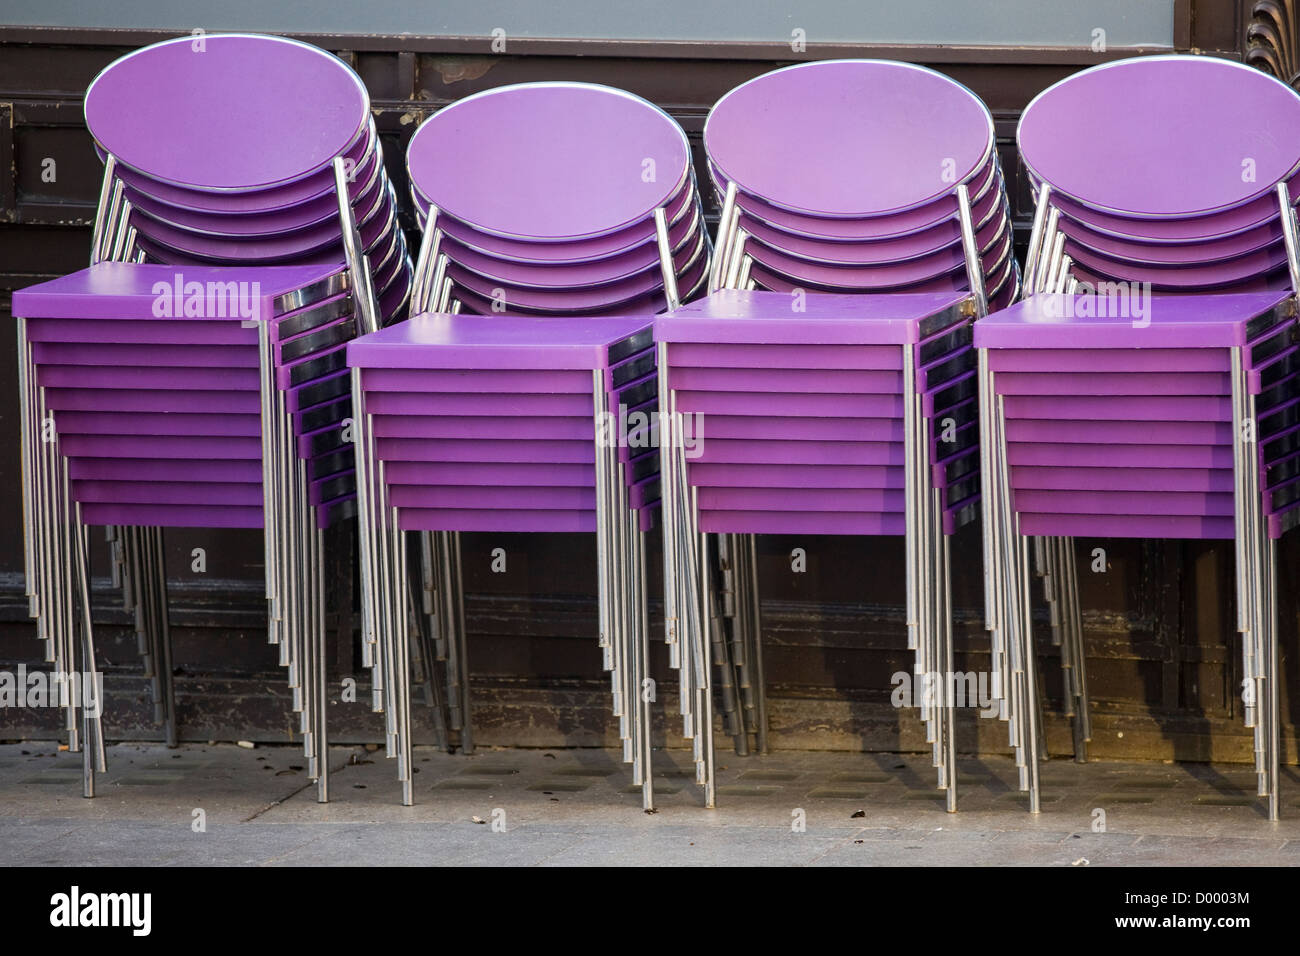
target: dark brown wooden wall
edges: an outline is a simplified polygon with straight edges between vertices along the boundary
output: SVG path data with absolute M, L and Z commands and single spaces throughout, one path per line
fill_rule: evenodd
M 702 163 L 699 136 L 708 109 L 723 93 L 748 78 L 794 60 L 848 56 L 902 58 L 943 70 L 981 95 L 993 111 L 1022 245 L 1032 207 L 1013 144 L 1019 112 L 1035 93 L 1078 68 L 1143 50 L 834 47 L 813 45 L 797 58 L 781 45 L 513 40 L 509 55 L 491 55 L 483 38 L 303 36 L 351 61 L 369 87 L 389 167 L 400 196 L 407 190 L 401 160 L 408 137 L 425 116 L 465 94 L 509 83 L 547 79 L 585 80 L 620 86 L 660 104 L 683 124 Z M 1247 759 L 1251 745 L 1239 714 L 1239 643 L 1233 628 L 1230 549 L 1220 544 L 1079 540 L 1081 585 L 1098 755 Z M 909 749 L 921 744 L 914 714 L 889 707 L 890 674 L 910 667 L 902 622 L 902 542 L 889 539 L 767 537 L 759 545 L 774 747 Z M 468 611 L 480 742 L 552 746 L 608 742 L 605 690 L 594 641 L 594 545 L 583 536 L 466 536 Z M 100 170 L 82 120 L 81 95 L 98 69 L 162 33 L 0 28 L 0 311 L 7 319 L 9 290 L 84 266 Z M 253 533 L 173 531 L 168 534 L 170 587 L 182 737 L 285 739 L 292 733 L 279 669 L 262 633 L 260 544 Z M 1291 3 L 1178 0 L 1175 27 L 1176 48 L 1242 59 L 1294 81 L 1297 20 Z M 22 599 L 13 334 L 0 335 L 0 668 L 37 660 L 38 650 Z M 109 734 L 136 739 L 156 737 L 120 600 L 103 581 L 98 591 L 96 615 L 110 693 Z M 988 644 L 980 625 L 981 573 L 977 526 L 960 534 L 953 554 L 961 669 L 986 669 Z M 334 533 L 334 676 L 362 675 L 354 657 L 349 533 Z M 1299 680 L 1293 580 L 1300 563 L 1294 534 L 1281 550 L 1283 669 L 1290 685 Z M 331 720 L 339 740 L 378 740 L 382 725 L 360 705 L 336 704 Z M 53 733 L 49 714 L 0 710 L 0 738 Z M 969 721 L 962 746 L 1004 750 L 1004 724 Z M 1051 709 L 1059 684 L 1056 656 L 1044 631 L 1040 645 Z M 1049 740 L 1054 753 L 1069 751 L 1068 725 L 1049 712 Z M 673 694 L 665 656 L 654 661 L 669 711 Z M 490 574 L 488 553 L 506 547 L 507 573 Z M 807 573 L 791 573 L 789 554 L 797 546 L 808 553 Z M 207 550 L 207 572 L 191 573 L 189 555 L 196 546 Z M 1094 547 L 1105 549 L 1105 572 L 1089 571 Z M 55 181 L 41 177 L 45 159 L 55 160 Z M 1285 700 L 1288 730 L 1297 715 Z M 95 567 L 107 569 L 102 547 Z

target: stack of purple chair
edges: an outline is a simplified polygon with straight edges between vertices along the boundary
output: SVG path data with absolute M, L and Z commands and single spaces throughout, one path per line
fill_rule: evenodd
M 987 579 L 996 668 L 1002 670 L 1012 737 L 1033 811 L 1039 809 L 1038 760 L 1045 750 L 1028 595 L 1030 571 L 1042 574 L 1065 672 L 1066 712 L 1074 718 L 1076 759 L 1090 734 L 1074 540 L 1076 536 L 1232 539 L 1236 550 L 1238 628 L 1243 635 L 1244 714 L 1254 733 L 1260 796 L 1268 796 L 1270 818 L 1278 815 L 1279 734 L 1275 540 L 1297 522 L 1297 357 L 1294 291 L 1300 279 L 1291 184 L 1300 169 L 1300 96 L 1261 72 L 1209 57 L 1163 56 L 1117 62 L 1078 73 L 1039 95 L 1023 114 L 1018 138 L 1039 202 L 1025 273 L 1029 299 L 976 323 L 975 342 L 979 350 Z M 1095 127 L 1088 118 L 1127 117 L 1123 124 Z
M 600 645 L 612 680 L 613 708 L 636 783 L 643 785 L 646 807 L 652 807 L 648 696 L 640 692 L 648 671 L 644 537 L 659 497 L 656 453 L 628 434 L 649 424 L 657 391 L 650 317 L 538 319 L 428 313 L 350 344 L 361 465 L 363 572 L 379 666 L 396 693 L 386 711 L 406 804 L 412 803 L 411 746 L 404 583 L 407 563 L 406 532 L 529 532 L 596 533 L 600 589 Z M 453 659 L 467 654 L 463 631 L 444 653 Z M 444 567 L 450 556 L 439 550 L 436 564 Z
M 989 109 L 968 88 L 933 70 L 893 61 L 850 60 L 806 63 L 765 74 L 729 92 L 711 110 L 703 132 L 709 170 L 722 209 L 709 288 L 766 290 L 785 294 L 794 318 L 807 293 L 872 294 L 971 294 L 978 312 L 1010 303 L 1019 291 L 1019 269 L 1013 256 L 1010 210 Z M 717 549 L 724 590 L 739 596 L 726 607 L 726 658 L 718 662 L 723 683 L 739 688 L 736 708 L 724 693 L 724 721 L 739 754 L 748 752 L 751 733 L 760 752 L 767 748 L 763 682 L 747 672 L 762 672 L 754 541 L 738 531 L 718 538 Z
M 93 672 L 84 526 L 121 526 L 152 531 L 163 528 L 263 528 L 271 640 L 278 644 L 300 718 L 304 747 L 321 801 L 328 797 L 322 528 L 355 514 L 354 450 L 340 422 L 351 410 L 344 349 L 355 330 L 354 301 L 345 279 L 325 265 L 242 269 L 103 262 L 80 272 L 14 293 L 13 312 L 19 323 L 24 497 L 29 595 L 52 660 L 73 660 L 73 597 L 81 603 L 85 665 Z M 162 605 L 162 618 L 143 631 L 142 653 L 152 659 L 156 703 L 166 700 L 161 682 L 171 669 L 164 595 L 153 591 L 164 580 L 163 553 L 156 547 L 131 549 L 130 579 L 146 606 Z M 92 742 L 102 765 L 102 742 L 96 719 Z M 94 791 L 88 762 L 87 796 Z
M 687 736 L 694 738 L 708 805 L 713 805 L 713 677 L 718 677 L 724 707 L 738 711 L 748 704 L 729 663 L 740 664 L 740 676 L 762 686 L 761 658 L 745 657 L 746 648 L 728 647 L 715 616 L 709 535 L 772 533 L 882 535 L 905 537 L 909 647 L 915 649 L 917 677 L 953 673 L 948 536 L 978 515 L 980 476 L 972 326 L 977 304 L 968 292 L 846 296 L 809 294 L 795 311 L 786 293 L 724 290 L 658 319 L 655 326 L 667 436 L 662 436 L 667 640 L 682 645 L 682 708 Z M 935 691 L 934 699 L 920 704 L 950 810 L 956 807 L 954 700 Z
M 58 339 L 25 346 L 22 362 L 33 426 L 51 409 L 59 452 L 73 467 L 69 496 L 36 495 L 29 513 L 29 584 L 37 617 L 71 594 L 47 561 L 51 530 L 70 525 L 67 500 L 80 507 L 85 522 L 109 524 L 114 575 L 134 616 L 146 670 L 154 679 L 155 712 L 172 744 L 177 740 L 162 540 L 164 526 L 265 528 L 269 636 L 287 667 L 320 800 L 326 798 L 320 527 L 352 512 L 354 454 L 346 431 L 350 405 L 344 347 L 350 338 L 402 316 L 412 274 L 363 83 L 345 63 L 321 49 L 273 36 L 199 34 L 139 49 L 108 66 L 86 91 L 85 117 L 105 167 L 88 271 L 16 295 L 15 316 L 60 320 Z M 92 413 L 121 399 L 160 413 L 115 423 Z M 207 481 L 183 462 L 189 459 L 212 464 Z M 32 488 L 39 455 L 26 466 Z
M 459 535 L 461 531 L 595 531 L 599 559 L 600 637 L 624 750 L 647 808 L 652 805 L 645 637 L 643 534 L 658 499 L 657 378 L 649 318 L 705 285 L 710 254 L 684 132 L 665 112 L 624 91 L 580 83 L 537 83 L 490 90 L 445 107 L 417 130 L 407 155 L 413 193 L 424 235 L 416 266 L 410 326 L 364 337 L 349 348 L 360 429 L 363 625 L 388 718 L 388 754 L 397 758 L 404 802 L 411 802 L 408 648 L 403 624 L 409 598 L 422 622 L 417 642 L 427 667 L 445 666 L 445 726 L 466 753 L 473 748 Z M 420 596 L 407 598 L 406 531 L 419 535 Z

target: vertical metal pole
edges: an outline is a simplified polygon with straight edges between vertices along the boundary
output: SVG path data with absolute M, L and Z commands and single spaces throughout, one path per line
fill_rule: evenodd
M 981 317 L 987 313 L 987 301 L 982 262 L 980 258 L 970 211 L 969 196 L 966 185 L 958 185 L 956 192 L 967 278 L 970 289 L 976 300 L 977 316 Z
M 1035 282 L 1044 254 L 1043 246 L 1047 237 L 1045 226 L 1050 203 L 1051 187 L 1044 183 L 1037 194 L 1035 210 L 1029 242 L 1026 254 L 1025 267 L 1022 280 L 1025 287 L 1032 291 L 1036 289 Z
M 673 260 L 671 244 L 668 232 L 664 208 L 660 207 L 654 210 L 654 222 L 659 255 L 661 276 L 663 284 L 667 311 L 673 311 L 680 306 L 675 264 Z
M 709 276 L 709 293 L 715 292 L 722 288 L 725 264 L 729 261 L 730 246 L 734 230 L 734 217 L 737 188 L 733 181 L 727 187 L 719 220 L 717 237 L 714 243 L 713 256 Z

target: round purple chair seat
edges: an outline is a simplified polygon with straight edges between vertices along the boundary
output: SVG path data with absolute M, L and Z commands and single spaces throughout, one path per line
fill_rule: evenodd
M 380 292 L 378 300 L 379 308 L 385 327 L 405 317 L 405 311 L 408 306 L 413 274 L 413 264 L 406 257 L 400 270 L 389 283 L 387 287 Z
M 447 214 L 485 233 L 531 242 L 568 241 L 605 236 L 641 222 L 676 196 L 690 177 L 690 152 L 684 132 L 667 114 L 631 93 L 591 84 L 554 82 L 507 86 L 472 95 L 443 108 L 416 131 L 407 152 L 407 168 L 418 192 Z
M 1058 230 L 1079 245 L 1107 257 L 1126 260 L 1138 264 L 1165 266 L 1209 264 L 1231 259 L 1263 249 L 1281 241 L 1283 233 L 1280 216 L 1264 224 L 1228 237 L 1192 243 L 1167 244 L 1135 241 L 1096 231 L 1063 215 L 1058 220 Z
M 1152 286 L 1153 291 L 1166 291 L 1183 293 L 1218 294 L 1231 294 L 1291 290 L 1291 282 L 1288 268 L 1282 267 L 1266 275 L 1237 282 L 1224 283 L 1206 288 L 1192 288 L 1153 281 Z M 1084 266 L 1076 261 L 1071 268 L 1072 274 L 1082 282 L 1087 282 L 1095 286 L 1099 283 L 1117 281 L 1118 277 L 1103 275 Z
M 951 280 L 944 284 L 944 278 L 960 273 L 960 281 L 965 282 L 965 259 L 960 247 L 950 248 L 924 258 L 878 266 L 860 267 L 814 263 L 784 255 L 757 242 L 746 245 L 746 251 L 766 275 L 779 277 L 793 283 L 805 283 L 823 290 L 843 292 L 896 289 L 927 290 L 930 284 L 938 281 L 941 288 L 954 288 Z M 995 240 L 991 248 L 981 255 L 987 287 L 993 287 L 986 279 L 999 274 L 1010 257 L 1011 247 L 1010 233 L 1006 232 Z
M 754 218 L 742 210 L 739 220 L 742 228 L 755 240 L 787 255 L 817 263 L 868 266 L 905 262 L 932 255 L 953 247 L 960 248 L 961 238 L 960 225 L 954 217 L 923 231 L 902 237 L 863 242 L 834 242 L 793 235 Z M 1004 202 L 976 229 L 976 243 L 982 249 L 988 247 L 1008 226 L 1009 208 Z
M 932 253 L 903 260 L 889 260 L 877 263 L 817 261 L 793 255 L 784 249 L 776 248 L 755 236 L 747 247 L 754 259 L 769 269 L 795 279 L 802 278 L 824 285 L 848 289 L 890 287 L 925 281 L 964 267 L 965 257 L 960 243 L 947 245 Z M 1004 221 L 1002 230 L 981 237 L 977 236 L 986 275 L 997 271 L 1011 247 L 1009 224 Z
M 502 260 L 471 249 L 448 237 L 441 248 L 452 262 L 492 283 L 528 288 L 558 290 L 607 285 L 631 278 L 652 269 L 658 271 L 660 258 L 657 245 L 649 243 L 638 246 L 626 253 L 615 257 L 576 263 L 521 263 Z M 700 217 L 691 217 L 695 227 L 683 234 L 673 245 L 673 252 L 680 268 L 703 242 Z
M 1162 287 L 1201 289 L 1217 288 L 1227 284 L 1262 278 L 1286 265 L 1286 249 L 1280 241 L 1264 249 L 1233 258 L 1211 263 L 1182 265 L 1153 265 L 1116 258 L 1093 251 L 1068 238 L 1064 244 L 1065 253 L 1074 260 L 1096 273 L 1127 281 L 1149 282 Z
M 289 184 L 321 171 L 365 136 L 369 121 L 369 100 L 364 85 L 349 67 L 332 54 L 308 44 L 277 37 L 234 34 L 185 37 L 147 46 L 114 62 L 90 83 L 85 100 L 86 123 L 98 145 L 128 167 L 162 182 L 200 191 L 241 192 Z
M 334 195 L 335 184 L 332 170 L 327 169 L 292 183 L 270 188 L 239 192 L 204 192 L 158 181 L 119 164 L 115 173 L 117 178 L 137 192 L 173 208 L 211 215 L 238 215 L 276 212 Z M 351 191 L 354 198 L 381 166 L 377 135 L 372 121 L 369 125 L 366 136 L 342 155 L 351 170 Z M 97 146 L 96 150 L 102 162 L 108 154 Z
M 1138 219 L 1119 217 L 1089 209 L 1058 194 L 1053 194 L 1050 203 L 1064 215 L 1097 232 L 1128 240 L 1166 244 L 1198 243 L 1229 238 L 1271 223 L 1279 218 L 1278 201 L 1272 196 L 1264 197 L 1223 213 L 1183 219 Z M 1300 177 L 1289 185 L 1290 194 L 1295 197 L 1300 186 Z M 1297 202 L 1293 197 L 1293 208 Z
M 337 230 L 331 242 L 311 242 L 311 247 L 302 252 L 303 241 L 273 240 L 259 244 L 254 240 L 215 240 L 208 238 L 198 244 L 211 251 L 201 253 L 193 249 L 192 236 L 168 229 L 167 239 L 186 243 L 191 249 L 181 250 L 158 240 L 153 236 L 139 235 L 136 242 L 154 261 L 172 264 L 248 265 L 267 264 L 286 265 L 344 263 L 344 254 L 341 238 Z M 367 253 L 387 249 L 394 231 L 398 229 L 395 211 L 390 210 L 372 217 L 359 228 L 362 247 Z M 381 210 L 387 203 L 381 202 Z
M 132 223 L 153 242 L 193 257 L 232 263 L 250 263 L 289 260 L 317 253 L 341 242 L 341 231 L 337 219 L 289 232 L 260 237 L 204 235 L 173 227 L 133 211 Z M 353 208 L 363 235 L 367 225 L 377 219 L 382 223 L 393 217 L 395 208 L 389 190 L 381 189 L 368 198 L 366 207 Z
M 800 64 L 765 74 L 730 91 L 713 107 L 702 134 L 712 165 L 741 191 L 803 216 L 851 219 L 884 216 L 926 206 L 946 196 L 981 170 L 993 155 L 994 129 L 988 109 L 973 93 L 951 79 L 930 69 L 895 61 L 847 60 Z
M 1086 207 L 1128 217 L 1186 218 L 1230 210 L 1270 194 L 1276 184 L 1291 179 L 1300 167 L 1300 98 L 1290 87 L 1259 70 L 1212 56 L 1151 56 L 1103 64 L 1068 77 L 1039 94 L 1023 111 L 1018 131 L 1019 150 L 1026 166 L 1038 180 Z
M 215 214 L 177 207 L 144 194 L 129 186 L 125 186 L 125 195 L 135 210 L 151 221 L 156 221 L 166 228 L 200 235 L 235 239 L 289 236 L 308 230 L 322 228 L 338 222 L 339 205 L 331 184 L 330 190 L 317 198 L 272 212 L 228 213 Z M 378 163 L 370 163 L 368 179 L 361 183 L 361 188 L 350 195 L 354 210 L 370 209 L 388 184 Z
M 958 215 L 958 206 L 955 197 L 949 196 L 922 207 L 891 215 L 871 218 L 845 219 L 806 216 L 780 208 L 762 199 L 737 192 L 736 203 L 742 212 L 776 229 L 799 236 L 831 242 L 841 241 L 850 242 L 900 238 L 931 228 Z M 1005 194 L 1002 175 L 994 158 L 971 190 L 972 217 L 974 222 L 983 222 L 1002 201 Z M 710 173 L 718 197 L 725 196 L 728 183 L 724 176 Z
M 653 219 L 600 238 L 570 242 L 529 243 L 489 235 L 444 215 L 439 218 L 439 226 L 445 234 L 477 252 L 509 262 L 564 265 L 604 260 L 629 253 L 643 246 L 654 243 L 656 238 Z M 675 248 L 688 233 L 698 227 L 702 217 L 702 210 L 693 185 L 689 185 L 665 207 L 671 242 Z M 422 232 L 425 227 L 425 215 L 417 210 L 417 222 Z
M 564 299 L 549 305 L 526 306 L 507 300 L 503 309 L 495 308 L 492 300 L 461 286 L 455 286 L 453 295 L 469 312 L 486 315 L 596 315 L 614 312 L 629 315 L 652 314 L 662 311 L 666 305 L 661 284 L 650 292 L 625 301 L 612 303 L 600 302 L 584 307 L 566 305 Z M 684 302 L 701 293 L 708 280 L 707 260 L 702 255 L 697 257 L 692 265 L 677 276 L 679 296 Z
M 489 279 L 458 265 L 449 265 L 447 271 L 455 286 L 490 300 L 500 289 L 507 304 L 528 309 L 559 311 L 569 308 L 580 311 L 615 306 L 642 297 L 663 287 L 662 274 L 656 257 L 655 262 L 629 277 L 599 285 L 575 284 L 556 289 L 519 286 Z M 705 259 L 705 239 L 701 232 L 692 245 L 675 252 L 674 257 L 678 277 L 689 274 L 693 267 Z
M 997 285 L 987 291 L 989 311 L 997 311 L 1006 308 L 1011 305 L 1019 294 L 1019 267 L 1013 260 L 1007 275 L 1003 277 Z M 1010 275 L 1014 270 L 1014 278 Z

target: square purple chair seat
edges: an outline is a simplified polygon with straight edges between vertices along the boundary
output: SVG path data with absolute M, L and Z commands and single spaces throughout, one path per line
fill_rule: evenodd
M 230 483 L 261 484 L 262 475 L 260 462 L 240 459 L 144 459 L 80 458 L 68 461 L 69 475 L 72 480 L 99 481 L 207 483 Z
M 505 510 L 445 509 L 400 508 L 398 512 L 398 526 L 405 531 L 449 531 L 507 533 L 540 532 L 563 533 L 594 533 L 597 528 L 595 511 L 573 510 L 539 510 L 527 509 Z
M 719 464 L 694 461 L 689 463 L 690 478 L 694 487 L 775 488 L 806 487 L 820 489 L 881 489 L 902 490 L 905 484 L 903 466 L 866 466 L 779 464 Z
M 1054 396 L 1004 396 L 1003 403 L 1007 419 L 1115 421 L 1187 421 L 1230 422 L 1232 415 L 1231 396 L 1157 396 L 1136 398 L 1129 396 Z
M 261 416 L 245 414 L 125 413 L 114 410 L 100 411 L 57 411 L 54 415 L 56 430 L 59 435 L 101 435 L 108 436 L 153 435 L 217 437 L 259 437 L 261 433 Z
M 260 398 L 257 393 L 244 391 L 202 391 L 188 392 L 177 390 L 139 392 L 117 389 L 65 388 L 61 387 L 46 392 L 46 406 L 55 411 L 69 411 L 211 415 L 235 415 L 260 414 Z
M 174 346 L 188 350 L 200 350 L 206 347 L 238 347 L 257 348 L 257 330 L 236 321 L 193 319 L 182 321 L 162 319 L 113 319 L 109 321 L 93 318 L 54 318 L 39 316 L 28 318 L 28 339 L 32 342 L 89 345 L 135 345 Z
M 591 464 L 595 461 L 594 438 L 587 441 L 489 439 L 459 439 L 377 438 L 374 443 L 376 457 L 382 461 L 450 462 L 489 462 L 510 463 L 543 462 L 559 464 Z
M 262 483 L 164 482 L 94 481 L 73 480 L 72 491 L 75 499 L 83 503 L 153 505 L 236 506 L 261 508 L 263 503 Z
M 655 340 L 672 343 L 810 345 L 893 345 L 914 344 L 964 320 L 969 293 L 953 292 L 850 296 L 809 293 L 799 303 L 784 293 L 723 290 L 655 319 Z
M 759 393 L 782 392 L 830 394 L 897 394 L 902 391 L 903 379 L 901 372 L 879 371 L 852 371 L 801 369 L 769 369 L 755 370 L 735 368 L 718 369 L 682 368 L 671 369 L 670 382 L 674 389 L 693 391 L 721 391 L 731 393 Z
M 735 394 L 678 390 L 676 394 L 677 410 L 685 412 L 695 412 L 709 415 L 760 416 L 834 418 L 902 418 L 905 401 L 900 394 L 843 395 L 782 393 L 757 393 Z
M 435 486 L 398 484 L 390 481 L 388 487 L 389 502 L 393 507 L 435 510 L 519 510 L 534 508 L 542 510 L 589 511 L 594 514 L 596 506 L 595 487 L 487 487 L 470 485 L 454 486 Z
M 242 320 L 268 320 L 286 311 L 294 297 L 337 282 L 338 267 L 317 265 L 237 267 L 187 266 L 102 262 L 66 276 L 14 292 L 12 314 L 26 318 L 157 320 L 161 321 L 188 320 L 187 303 L 193 302 L 192 310 L 206 313 L 192 318 L 206 323 L 219 319 L 239 324 Z M 240 312 L 255 311 L 250 317 Z
M 1069 395 L 1080 396 L 1180 396 L 1231 395 L 1231 379 L 1227 373 L 1135 373 L 1113 372 L 1078 373 L 1046 372 L 1017 372 L 997 373 L 997 390 L 1000 395 L 1045 396 Z
M 537 419 L 545 417 L 582 417 L 590 421 L 595 409 L 591 395 L 506 393 L 442 394 L 423 392 L 402 392 L 376 391 L 367 393 L 366 402 L 367 411 L 377 416 L 440 415 L 451 417 L 531 417 Z
M 840 512 L 848 514 L 902 514 L 904 510 L 904 493 L 902 489 L 829 489 L 796 487 L 780 488 L 730 487 L 697 487 L 696 493 L 699 507 L 702 511 L 819 512 Z
M 905 534 L 905 519 L 903 514 L 874 514 L 828 511 L 824 512 L 758 511 L 712 511 L 701 508 L 699 512 L 699 529 L 706 533 L 777 534 L 818 534 L 833 535 L 896 536 Z
M 1159 468 L 1178 469 L 1193 468 L 1230 469 L 1233 465 L 1233 452 L 1231 446 L 1157 445 L 1119 445 L 1105 444 L 1027 443 L 1009 442 L 1007 452 L 1009 465 L 1117 468 Z
M 1234 522 L 1232 517 L 1166 516 L 1141 513 L 1122 515 L 1064 515 L 1020 512 L 1017 516 L 1021 535 L 1035 536 L 1197 539 L 1232 539 L 1234 535 Z
M 994 372 L 1123 373 L 1182 373 L 1207 372 L 1227 374 L 1230 370 L 1230 357 L 1226 349 L 1195 348 L 1183 349 L 1170 348 L 1062 349 L 1034 348 L 1000 348 L 990 350 L 989 365 Z
M 595 438 L 592 416 L 501 417 L 418 414 L 402 415 L 374 414 L 370 427 L 377 438 L 544 440 L 591 441 Z
M 35 342 L 32 346 L 33 361 L 40 366 L 75 366 L 96 368 L 102 366 L 123 370 L 146 367 L 211 368 L 220 369 L 258 369 L 259 359 L 256 344 L 187 346 L 143 344 Z
M 368 392 L 375 391 L 449 393 L 590 394 L 592 389 L 591 373 L 578 370 L 493 369 L 489 370 L 457 369 L 429 369 L 364 367 L 362 387 Z
M 826 345 L 744 344 L 673 342 L 668 349 L 669 364 L 680 368 L 811 369 L 902 371 L 902 351 L 893 345 L 846 347 Z
M 419 486 L 454 485 L 473 485 L 486 487 L 519 488 L 553 486 L 594 487 L 596 469 L 590 464 L 557 464 L 532 462 L 514 463 L 389 461 L 385 463 L 386 476 L 389 483 Z
M 1005 432 L 1008 441 L 1014 443 L 1090 444 L 1175 444 L 1232 446 L 1233 432 L 1231 421 L 1206 422 L 1190 421 L 1116 421 L 1011 419 L 1006 422 Z
M 60 437 L 60 452 L 70 459 L 83 458 L 110 458 L 122 460 L 227 458 L 261 461 L 261 437 L 218 438 L 187 436 L 131 436 L 69 435 Z
M 160 390 L 213 391 L 249 391 L 256 394 L 259 386 L 259 371 L 255 368 L 222 369 L 218 368 L 162 368 L 158 367 L 136 368 L 97 367 L 93 368 L 63 365 L 43 365 L 36 368 L 38 384 L 47 388 L 97 388 L 147 391 Z
M 1017 511 L 1046 514 L 1123 515 L 1133 514 L 1179 516 L 1232 517 L 1234 513 L 1233 493 L 1213 493 L 1158 491 L 1102 491 L 1015 489 L 1012 494 Z
M 699 437 L 706 443 L 712 439 L 738 439 L 800 441 L 862 441 L 903 443 L 904 427 L 901 417 L 879 418 L 816 418 L 710 415 L 704 419 L 703 434 Z
M 1090 490 L 1151 493 L 1162 492 L 1206 493 L 1231 493 L 1234 486 L 1232 468 L 1157 468 L 1135 467 L 1023 466 L 1013 465 L 1010 472 L 1012 489 L 1017 493 L 1023 490 L 1086 491 Z
M 89 525 L 113 525 L 176 528 L 234 528 L 259 529 L 263 527 L 263 508 L 260 502 L 254 507 L 203 505 L 148 505 L 87 503 L 82 508 L 82 521 Z
M 702 453 L 694 461 L 700 463 L 820 465 L 903 465 L 905 456 L 902 443 L 893 442 L 809 441 L 708 439 L 706 423 L 705 439 L 700 446 Z M 688 476 L 691 466 L 688 462 Z
M 1101 299 L 1085 304 L 1078 301 L 1087 297 L 1040 293 L 975 322 L 975 347 L 990 349 L 1171 349 L 1228 348 L 1245 345 L 1285 318 L 1287 292 L 1262 292 L 1230 295 L 1178 296 L 1154 296 L 1142 303 L 1127 299 Z M 1108 316 L 1091 316 L 1099 301 L 1107 304 Z M 1134 305 L 1146 313 L 1134 319 Z
M 476 317 L 424 313 L 402 323 L 359 338 L 349 346 L 349 365 L 365 369 L 392 370 L 540 373 L 538 380 L 564 372 L 587 372 L 589 391 L 591 370 L 605 368 L 647 348 L 649 317 L 588 317 L 564 320 L 545 318 L 511 317 L 488 322 Z

